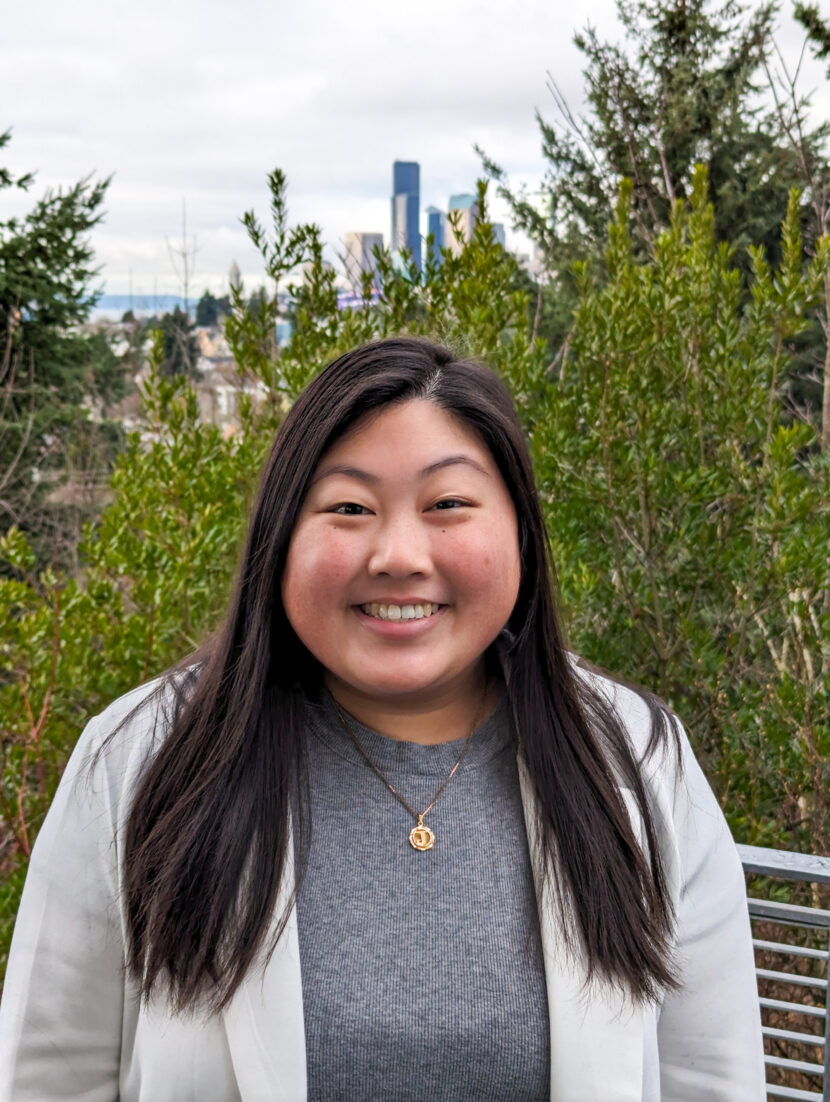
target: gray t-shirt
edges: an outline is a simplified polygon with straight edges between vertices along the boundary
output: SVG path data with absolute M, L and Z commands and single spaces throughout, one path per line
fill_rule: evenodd
M 504 703 L 475 734 L 463 763 L 424 822 L 436 833 L 433 849 L 419 853 L 408 842 L 414 820 L 360 756 L 326 697 L 309 708 L 308 752 L 312 834 L 307 871 L 298 896 L 298 923 L 307 1055 L 309 1102 L 515 1102 L 542 1102 L 549 1098 L 549 1023 L 538 920 L 515 757 Z M 352 729 L 371 758 L 413 807 L 424 809 L 457 760 L 465 740 L 427 746 L 393 740 L 351 721 Z

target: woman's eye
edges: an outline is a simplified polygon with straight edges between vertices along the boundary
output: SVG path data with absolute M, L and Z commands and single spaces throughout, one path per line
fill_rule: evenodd
M 470 502 L 462 499 L 450 499 L 443 499 L 435 503 L 436 504 L 432 507 L 438 510 L 446 510 L 470 506 Z
M 353 502 L 342 502 L 332 507 L 328 511 L 339 515 L 354 516 L 368 514 L 369 510 L 363 506 Z

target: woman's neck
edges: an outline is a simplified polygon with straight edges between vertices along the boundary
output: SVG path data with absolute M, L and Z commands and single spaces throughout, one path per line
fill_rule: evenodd
M 482 672 L 463 694 L 457 689 L 429 696 L 378 698 L 364 695 L 350 686 L 326 676 L 326 686 L 337 704 L 363 725 L 392 739 L 428 745 L 432 745 L 463 738 L 487 719 L 495 708 L 499 698 L 499 687 L 493 682 L 488 683 Z

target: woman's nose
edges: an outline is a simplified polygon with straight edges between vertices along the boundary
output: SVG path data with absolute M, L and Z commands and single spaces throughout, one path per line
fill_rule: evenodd
M 428 534 L 422 521 L 418 516 L 408 517 L 401 516 L 387 522 L 378 530 L 376 540 L 370 556 L 369 571 L 372 575 L 386 575 L 394 577 L 405 577 L 415 574 L 427 575 L 431 569 L 431 559 Z

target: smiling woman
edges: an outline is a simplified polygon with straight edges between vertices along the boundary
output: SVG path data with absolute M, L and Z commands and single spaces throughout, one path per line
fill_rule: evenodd
M 451 1099 L 664 1102 L 759 1100 L 764 1096 L 760 1026 L 742 872 L 724 820 L 675 716 L 660 702 L 589 669 L 567 651 L 555 613 L 551 562 L 526 446 L 509 396 L 491 370 L 422 340 L 395 339 L 359 347 L 328 366 L 299 398 L 277 436 L 267 464 L 225 626 L 200 652 L 91 720 L 79 743 L 35 847 L 14 937 L 0 1017 L 0 1099 L 265 1100 Z
M 477 435 L 433 402 L 412 398 L 361 420 L 330 449 L 314 476 L 291 538 L 282 584 L 283 606 L 299 639 L 326 669 L 328 690 L 351 714 L 377 727 L 376 709 L 383 708 L 385 732 L 420 743 L 443 742 L 465 732 L 482 696 L 485 652 L 509 619 L 517 598 L 520 574 L 516 515 L 512 500 L 490 452 Z

